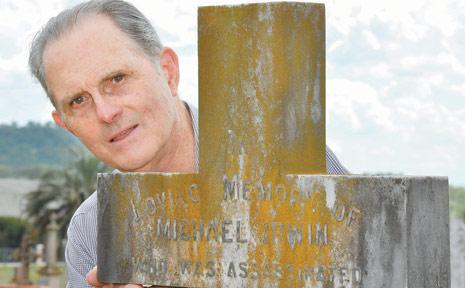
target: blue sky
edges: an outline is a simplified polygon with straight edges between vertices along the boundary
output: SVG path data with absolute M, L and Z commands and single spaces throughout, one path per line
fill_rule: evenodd
M 465 22 L 465 1 L 351 1 L 323 1 L 326 5 L 327 141 L 343 163 L 354 173 L 373 172 L 392 172 L 413 175 L 440 175 L 449 176 L 450 184 L 465 185 Z M 52 109 L 39 85 L 33 81 L 26 68 L 28 45 L 34 34 L 48 19 L 62 9 L 80 1 L 70 0 L 54 0 L 48 1 L 0 0 L 0 124 L 15 121 L 21 125 L 31 120 L 43 122 L 51 120 L 50 113 Z M 134 0 L 134 4 L 153 21 L 165 45 L 174 48 L 180 56 L 181 74 L 181 95 L 190 102 L 197 103 L 197 56 L 196 9 L 197 5 L 238 4 L 252 1 L 152 1 Z

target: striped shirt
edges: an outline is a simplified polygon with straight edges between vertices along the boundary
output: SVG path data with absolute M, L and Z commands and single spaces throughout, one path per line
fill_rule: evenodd
M 76 211 L 72 218 L 67 231 L 68 239 L 65 252 L 65 256 L 67 265 L 68 283 L 67 287 L 76 288 L 91 287 L 85 280 L 86 275 L 93 267 L 97 265 L 97 193 L 95 192 L 87 199 L 86 199 Z M 327 174 L 349 174 L 349 172 L 343 167 L 329 147 L 326 147 Z M 196 108 L 186 104 L 191 116 L 195 142 L 195 160 L 194 167 L 197 172 L 199 165 L 198 148 L 198 112 Z

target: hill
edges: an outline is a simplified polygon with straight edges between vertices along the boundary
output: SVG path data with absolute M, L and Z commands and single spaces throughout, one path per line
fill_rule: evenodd
M 0 176 L 6 177 L 18 174 L 26 175 L 37 169 L 42 169 L 48 167 L 53 167 L 62 165 L 74 157 L 70 155 L 72 150 L 81 149 L 82 145 L 72 136 L 62 129 L 51 123 L 42 124 L 33 122 L 29 122 L 26 126 L 19 126 L 15 123 L 9 124 L 0 124 Z

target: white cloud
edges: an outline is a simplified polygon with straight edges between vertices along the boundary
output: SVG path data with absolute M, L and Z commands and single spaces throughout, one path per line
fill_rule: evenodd
M 185 78 L 180 78 L 180 89 L 181 97 L 188 102 L 198 106 L 198 71 L 197 66 L 198 68 L 197 54 L 196 55 L 183 57 L 180 60 L 181 73 L 184 73 L 180 76 Z
M 344 79 L 331 79 L 327 81 L 328 88 L 327 107 L 329 114 L 349 122 L 353 130 L 360 130 L 366 125 L 371 123 L 376 124 L 380 129 L 394 130 L 391 118 L 391 112 L 388 107 L 383 104 L 380 100 L 380 96 L 375 89 L 366 83 Z
M 437 29 L 444 35 L 448 37 L 452 36 L 459 28 L 463 27 L 463 19 L 465 6 L 463 1 L 430 1 L 428 6 L 425 9 L 424 16 L 427 20 L 428 24 Z
M 338 41 L 334 41 L 331 45 L 328 50 L 328 54 L 332 53 L 334 51 L 340 47 L 344 44 L 344 41 L 342 40 L 336 40 Z
M 410 123 L 418 129 L 417 125 L 428 126 L 433 131 L 439 132 L 440 130 L 446 131 L 450 129 L 457 132 L 464 132 L 461 126 L 462 126 L 458 117 L 454 116 L 455 112 L 451 111 L 445 107 L 437 104 L 431 101 L 425 101 L 417 98 L 412 97 L 408 98 L 401 98 L 395 100 L 396 111 L 402 116 L 414 120 Z
M 458 92 L 465 95 L 465 83 L 463 84 L 455 85 L 451 85 L 450 88 L 450 90 L 457 92 Z
M 465 184 L 465 177 L 461 171 L 465 160 L 465 86 L 463 82 L 465 71 L 465 38 L 462 33 L 465 28 L 465 2 L 450 0 L 441 1 L 429 0 L 395 0 L 378 2 L 370 0 L 348 0 L 344 1 L 328 0 L 326 4 L 327 30 L 327 109 L 328 143 L 348 167 L 355 172 L 372 171 L 390 171 L 417 174 L 443 174 L 451 176 L 451 183 Z M 31 81 L 26 64 L 28 44 L 39 27 L 64 7 L 63 1 L 0 0 L 0 91 L 0 122 L 9 122 L 13 119 L 44 121 L 48 119 L 51 108 L 39 86 Z M 197 103 L 197 15 L 197 5 L 220 5 L 253 2 L 264 2 L 268 0 L 204 0 L 200 1 L 168 0 L 153 1 L 133 0 L 134 4 L 154 22 L 165 44 L 179 52 L 181 67 L 180 95 L 191 102 Z
M 378 63 L 371 68 L 370 69 L 370 74 L 377 78 L 383 79 L 392 77 L 392 73 L 390 72 L 390 68 L 386 63 L 382 62 L 381 62 L 379 63 Z
M 442 53 L 438 55 L 436 59 L 435 59 L 437 63 L 446 65 L 453 69 L 454 71 L 455 72 L 461 74 L 465 74 L 465 66 L 460 59 L 459 59 L 454 55 L 451 53 Z
M 1 45 L 3 50 L 5 49 L 15 51 L 9 55 L 3 55 L 0 51 L 0 69 L 4 71 L 16 71 L 27 72 L 27 58 L 29 45 L 35 33 L 48 19 L 64 8 L 61 1 L 27 1 L 23 0 L 15 1 L 8 0 L 0 4 L 0 30 L 0 39 L 13 39 L 14 41 L 3 42 Z
M 426 62 L 429 61 L 429 58 L 421 56 L 422 57 L 414 56 L 408 56 L 402 59 L 401 58 L 401 62 L 402 68 L 408 69 L 417 68 L 417 66 Z
M 381 46 L 377 38 L 372 32 L 368 30 L 364 30 L 363 33 L 365 37 L 367 42 L 368 42 L 372 49 L 377 50 L 379 50 Z

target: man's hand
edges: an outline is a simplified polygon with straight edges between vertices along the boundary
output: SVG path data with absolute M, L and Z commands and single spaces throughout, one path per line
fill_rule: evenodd
M 86 275 L 86 279 L 89 284 L 96 287 L 109 288 L 139 288 L 143 287 L 142 285 L 132 284 L 104 284 L 99 282 L 97 278 L 97 267 L 95 267 Z

